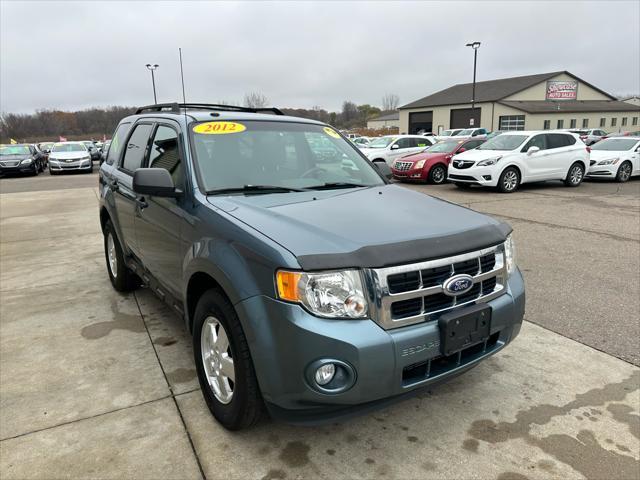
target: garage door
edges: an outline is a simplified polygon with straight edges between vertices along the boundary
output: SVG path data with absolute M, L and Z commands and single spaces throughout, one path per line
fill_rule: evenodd
M 450 128 L 466 128 L 473 127 L 477 128 L 481 127 L 480 121 L 482 116 L 480 115 L 481 109 L 479 108 L 472 109 L 468 108 L 466 109 L 452 109 L 450 112 Z M 473 123 L 470 122 L 473 117 Z
M 432 130 L 432 120 L 433 114 L 432 110 L 427 112 L 417 112 L 409 113 L 409 134 L 414 134 L 423 133 L 420 131 L 431 132 Z

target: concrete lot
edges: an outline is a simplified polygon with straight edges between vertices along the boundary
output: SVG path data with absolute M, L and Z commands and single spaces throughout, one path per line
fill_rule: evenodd
M 209 414 L 199 392 L 190 345 L 180 320 L 144 288 L 129 296 L 115 293 L 108 282 L 97 215 L 96 175 L 0 180 L 0 337 L 0 478 L 202 478 L 214 479 L 375 478 L 476 478 L 480 479 L 571 478 L 640 478 L 640 325 L 640 181 L 618 184 L 589 182 L 574 190 L 551 184 L 530 187 L 510 196 L 484 191 L 460 191 L 451 185 L 410 187 L 504 218 L 514 226 L 520 266 L 527 282 L 527 314 L 522 333 L 511 346 L 462 377 L 391 408 L 340 424 L 311 428 L 293 427 L 265 420 L 254 430 L 234 434 L 221 429 Z

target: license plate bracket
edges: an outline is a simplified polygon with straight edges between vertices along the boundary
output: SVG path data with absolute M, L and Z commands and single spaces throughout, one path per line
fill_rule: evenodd
M 485 341 L 488 339 L 490 332 L 492 310 L 490 306 L 483 304 L 476 304 L 458 311 L 448 313 L 441 316 L 439 320 L 439 324 L 442 354 L 448 356 L 456 353 L 464 349 Z

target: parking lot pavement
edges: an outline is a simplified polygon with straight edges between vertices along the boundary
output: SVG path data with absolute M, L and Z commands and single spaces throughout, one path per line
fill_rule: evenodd
M 32 191 L 39 191 L 52 190 L 57 191 L 65 189 L 74 189 L 82 187 L 92 188 L 96 186 L 98 182 L 98 175 L 97 170 L 98 166 L 97 162 L 94 162 L 94 172 L 90 174 L 82 172 L 66 172 L 65 174 L 51 175 L 46 171 L 40 174 L 36 177 L 26 176 L 16 176 L 0 178 L 0 194 L 5 193 L 14 193 Z
M 200 478 L 203 474 L 208 478 L 476 478 L 480 479 L 589 478 L 637 478 L 640 470 L 640 369 L 623 359 L 637 363 L 639 285 L 637 215 L 640 182 L 601 185 L 589 182 L 579 189 L 529 188 L 512 195 L 459 191 L 454 187 L 410 187 L 507 218 L 515 229 L 520 264 L 527 282 L 527 320 L 519 337 L 509 347 L 461 377 L 387 409 L 338 424 L 319 427 L 294 427 L 265 420 L 253 430 L 237 433 L 225 432 L 211 417 L 198 390 L 189 339 L 180 320 L 145 288 L 125 296 L 112 291 L 105 271 L 95 188 L 34 192 L 27 185 L 22 193 L 0 194 L 0 478 Z

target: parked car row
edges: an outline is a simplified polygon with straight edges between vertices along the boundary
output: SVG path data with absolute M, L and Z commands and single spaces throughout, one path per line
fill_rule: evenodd
M 402 181 L 426 181 L 436 184 L 444 183 L 447 179 L 462 189 L 474 186 L 493 187 L 504 193 L 515 192 L 522 183 L 556 180 L 562 180 L 567 186 L 578 187 L 586 176 L 608 178 L 623 182 L 636 175 L 640 175 L 640 136 L 623 136 L 606 138 L 590 147 L 585 144 L 577 133 L 569 131 L 510 131 L 487 140 L 483 137 L 454 140 L 458 136 L 449 136 L 449 140 L 439 142 L 419 153 L 402 156 L 391 163 L 393 177 Z
M 0 145 L 0 175 L 13 174 L 24 174 L 37 175 L 45 170 L 47 162 L 47 158 L 41 151 L 37 149 L 35 145 L 27 144 L 12 144 L 10 145 Z

